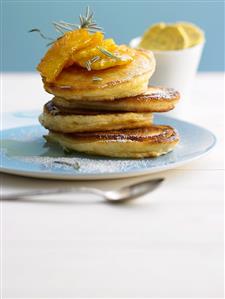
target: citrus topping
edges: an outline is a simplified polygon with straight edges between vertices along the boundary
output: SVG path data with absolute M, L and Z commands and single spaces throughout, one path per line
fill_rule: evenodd
M 72 56 L 73 61 L 83 67 L 85 67 L 89 70 L 100 70 L 112 67 L 119 65 L 127 64 L 133 60 L 132 56 L 134 51 L 125 46 L 117 46 L 113 40 L 114 39 L 107 39 L 95 47 L 88 47 L 76 53 Z
M 52 45 L 43 58 L 37 68 L 40 73 L 45 77 L 47 82 L 53 81 L 60 73 L 64 67 L 69 61 L 72 53 L 83 48 L 88 45 L 91 41 L 93 37 L 89 34 L 87 30 L 83 29 L 72 31 L 66 33 Z
M 79 64 L 81 66 L 86 67 L 86 62 L 90 60 L 94 57 L 99 57 L 100 59 L 103 55 L 105 57 L 100 51 L 98 47 L 100 46 L 103 47 L 109 51 L 113 51 L 116 49 L 116 45 L 113 39 L 109 39 L 103 40 L 102 38 L 102 40 L 95 44 L 91 44 L 91 45 L 79 51 L 74 53 L 71 57 L 71 60 L 73 60 L 73 64 L 75 62 Z
M 46 82 L 53 82 L 62 71 L 63 69 L 75 64 L 87 69 L 88 71 L 95 70 L 100 70 L 129 63 L 133 60 L 133 50 L 125 46 L 117 46 L 112 38 L 104 40 L 104 35 L 100 31 L 93 34 L 89 33 L 86 29 L 79 29 L 67 32 L 60 38 L 54 42 L 41 61 L 37 68 L 43 77 L 45 77 Z
M 79 62 L 82 61 L 87 61 L 90 57 L 94 57 L 95 56 L 94 49 L 103 42 L 104 37 L 103 33 L 99 32 L 95 32 L 97 33 L 93 34 L 91 39 L 89 43 L 86 44 L 86 47 L 84 47 L 81 49 L 73 52 L 70 56 L 70 58 L 68 62 L 65 66 L 66 67 L 70 67 L 68 66 L 75 64 L 73 63 L 77 63 L 81 65 Z M 85 65 L 84 66 L 85 68 Z
M 179 23 L 168 25 L 164 23 L 159 23 L 152 26 L 145 32 L 139 46 L 143 48 L 157 51 L 176 50 L 184 49 L 195 45 L 201 43 L 204 39 L 204 35 L 202 31 L 196 26 L 192 24 L 183 22 L 179 22 Z
M 101 54 L 101 59 L 98 60 L 92 64 L 92 69 L 95 70 L 100 70 L 112 67 L 126 64 L 131 62 L 132 61 L 133 61 L 134 54 L 134 50 L 131 49 L 124 45 L 120 45 L 113 51 L 109 54 L 112 54 L 112 57 L 111 55 L 107 56 L 107 54 Z

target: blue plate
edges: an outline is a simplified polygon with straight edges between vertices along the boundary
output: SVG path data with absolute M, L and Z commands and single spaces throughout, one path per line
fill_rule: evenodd
M 180 137 L 180 142 L 174 151 L 157 158 L 150 158 L 134 160 L 130 159 L 107 158 L 78 154 L 65 154 L 58 145 L 46 146 L 45 141 L 42 136 L 48 132 L 39 125 L 14 128 L 2 131 L 2 147 L 0 153 L 2 163 L 0 169 L 2 172 L 26 176 L 52 179 L 87 180 L 106 179 L 135 176 L 158 172 L 177 167 L 189 162 L 202 156 L 209 152 L 214 146 L 216 142 L 215 136 L 209 131 L 203 128 L 187 122 L 165 116 L 155 115 L 154 123 L 159 124 L 171 125 L 178 130 Z

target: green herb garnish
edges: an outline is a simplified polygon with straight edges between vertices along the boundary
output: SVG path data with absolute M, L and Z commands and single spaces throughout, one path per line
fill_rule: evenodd
M 34 28 L 28 31 L 29 33 L 34 32 L 38 32 L 43 39 L 50 40 L 54 41 L 54 39 L 46 36 L 38 29 L 36 28 Z
M 86 61 L 85 66 L 89 72 L 90 70 L 91 72 L 91 65 L 95 62 L 99 60 L 100 60 L 100 56 L 95 56 L 90 59 L 91 60 Z
M 118 60 L 122 59 L 118 56 L 117 56 L 111 52 L 102 47 L 98 46 L 97 48 L 98 48 L 100 52 L 109 57 L 114 59 Z
M 78 25 L 78 28 L 84 28 L 88 29 L 89 32 L 103 31 L 103 28 L 98 26 L 96 22 L 94 21 L 93 16 L 94 18 L 94 13 L 90 11 L 89 5 L 88 7 L 87 5 L 86 12 L 85 16 L 79 16 L 80 20 L 80 25 Z
M 42 38 L 48 40 L 52 41 L 46 45 L 48 46 L 52 44 L 57 40 L 61 38 L 66 32 L 71 31 L 78 29 L 84 28 L 88 30 L 91 34 L 97 31 L 102 31 L 103 33 L 103 29 L 97 25 L 97 24 L 94 20 L 94 13 L 90 11 L 89 5 L 86 9 L 86 12 L 84 16 L 80 15 L 79 17 L 80 21 L 80 24 L 74 24 L 62 21 L 52 23 L 57 33 L 61 34 L 60 35 L 59 37 L 55 39 L 50 37 L 48 37 L 39 30 L 41 29 L 34 28 L 28 31 L 29 32 L 35 32 L 39 33 Z

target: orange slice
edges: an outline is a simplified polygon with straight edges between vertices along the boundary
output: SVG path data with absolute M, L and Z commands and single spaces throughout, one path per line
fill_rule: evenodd
M 39 64 L 37 68 L 41 75 L 45 78 L 47 82 L 52 82 L 60 73 L 66 65 L 70 62 L 71 56 L 73 53 L 86 47 L 92 42 L 93 38 L 96 38 L 95 34 L 92 35 L 88 33 L 88 31 L 84 29 L 80 29 L 65 33 L 64 35 L 55 42 L 47 52 L 44 57 Z

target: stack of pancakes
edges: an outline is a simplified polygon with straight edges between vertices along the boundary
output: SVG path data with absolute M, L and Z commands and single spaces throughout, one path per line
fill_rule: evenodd
M 148 87 L 148 82 L 155 69 L 155 60 L 151 51 L 136 49 L 134 59 L 131 63 L 102 70 L 94 71 L 89 71 L 84 68 L 74 65 L 63 70 L 54 82 L 49 83 L 43 78 L 44 86 L 46 91 L 54 95 L 54 98 L 44 106 L 44 110 L 39 119 L 42 125 L 49 130 L 47 140 L 59 143 L 65 149 L 73 150 L 90 154 L 114 157 L 127 157 L 132 158 L 155 157 L 166 153 L 170 151 L 175 147 L 179 140 L 176 130 L 169 126 L 153 124 L 153 112 L 165 112 L 173 109 L 179 98 L 179 93 L 173 89 L 153 87 Z

